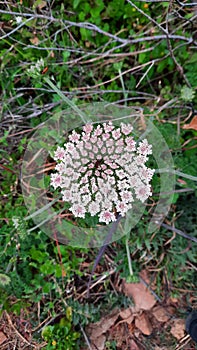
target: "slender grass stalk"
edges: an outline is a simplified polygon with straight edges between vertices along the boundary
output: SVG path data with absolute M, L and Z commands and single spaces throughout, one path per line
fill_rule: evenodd
M 177 170 L 169 169 L 157 169 L 156 168 L 155 173 L 169 173 L 177 175 L 191 180 L 196 181 L 197 181 L 197 177 L 195 177 L 195 176 L 183 173 Z
M 52 81 L 47 77 L 44 77 L 45 82 L 60 96 L 62 100 L 70 106 L 80 117 L 85 124 L 86 124 L 88 120 L 87 119 L 86 115 L 70 100 L 63 94 L 61 90 L 58 89 L 56 85 L 54 85 Z
M 126 91 L 124 81 L 122 76 L 121 69 L 118 69 L 118 72 L 119 74 L 122 87 L 124 99 L 125 99 L 125 106 L 127 106 L 127 103 L 128 93 L 126 93 Z
M 33 218 L 34 217 L 40 214 L 47 209 L 48 209 L 55 203 L 61 198 L 61 195 L 57 195 L 59 196 L 52 201 L 48 203 L 44 206 L 41 208 L 37 210 L 33 213 L 24 218 L 25 222 L 26 221 Z
M 127 255 L 128 263 L 129 268 L 130 276 L 133 276 L 133 271 L 131 258 L 130 253 L 129 246 L 128 242 L 129 244 L 129 239 L 128 235 L 127 235 L 125 243 Z

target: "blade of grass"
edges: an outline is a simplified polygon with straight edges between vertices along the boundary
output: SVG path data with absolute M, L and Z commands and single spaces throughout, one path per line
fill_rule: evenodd
M 52 81 L 47 77 L 44 77 L 45 82 L 61 97 L 63 101 L 69 105 L 80 117 L 84 123 L 87 123 L 88 121 L 84 113 L 70 100 L 58 89 L 56 85 L 54 85 Z

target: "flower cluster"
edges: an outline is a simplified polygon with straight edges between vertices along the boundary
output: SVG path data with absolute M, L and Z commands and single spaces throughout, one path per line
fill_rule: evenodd
M 3 286 L 7 286 L 11 281 L 10 277 L 4 274 L 0 274 L 0 285 Z
M 115 221 L 117 212 L 123 217 L 131 207 L 132 209 L 132 203 L 136 198 L 143 202 L 151 195 L 151 189 L 150 184 L 154 171 L 145 165 L 149 155 L 152 153 L 151 147 L 145 139 L 137 145 L 131 134 L 133 127 L 129 124 L 121 123 L 119 128 L 115 127 L 111 121 L 94 127 L 90 124 L 83 125 L 83 130 L 80 134 L 73 130 L 69 137 L 69 141 L 62 147 L 58 146 L 53 158 L 58 162 L 55 168 L 57 172 L 51 175 L 51 184 L 55 189 L 60 187 L 63 197 L 63 201 L 71 203 L 70 209 L 74 216 L 85 218 L 85 213 L 89 213 L 93 216 L 98 215 L 99 221 L 107 224 L 112 221 Z
M 40 59 L 33 65 L 32 64 L 28 70 L 27 68 L 27 73 L 30 77 L 35 78 L 39 77 L 44 67 L 44 61 L 42 58 Z

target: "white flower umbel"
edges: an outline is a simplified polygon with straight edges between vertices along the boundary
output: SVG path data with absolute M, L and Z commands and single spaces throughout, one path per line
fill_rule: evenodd
M 60 187 L 63 197 L 63 201 L 70 202 L 70 210 L 75 217 L 85 218 L 85 214 L 88 213 L 92 216 L 98 215 L 100 222 L 107 224 L 116 220 L 117 212 L 123 217 L 132 207 L 132 203 L 135 199 L 139 199 L 143 203 L 151 194 L 150 182 L 155 171 L 145 165 L 149 156 L 152 152 L 152 147 L 145 138 L 138 146 L 131 135 L 133 129 L 130 124 L 121 123 L 119 128 L 114 126 L 111 121 L 94 127 L 92 124 L 85 124 L 81 133 L 74 131 L 69 135 L 69 141 L 62 147 L 58 146 L 53 158 L 57 161 L 56 168 L 57 172 L 51 175 L 51 184 L 55 189 Z

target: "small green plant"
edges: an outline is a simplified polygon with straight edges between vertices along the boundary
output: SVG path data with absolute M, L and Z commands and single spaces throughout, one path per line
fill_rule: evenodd
M 181 99 L 186 102 L 190 102 L 194 99 L 195 95 L 195 90 L 192 88 L 186 87 L 188 86 L 183 86 L 181 90 Z
M 60 322 L 57 323 L 53 325 L 49 325 L 45 327 L 42 331 L 42 336 L 44 340 L 48 343 L 45 349 L 48 350 L 56 349 L 61 350 L 75 350 L 79 349 L 79 344 L 77 344 L 77 341 L 80 337 L 80 333 L 76 331 L 75 330 L 73 326 L 72 319 L 72 309 L 73 308 L 69 307 L 66 310 L 66 315 L 61 318 Z
M 5 287 L 6 287 L 8 284 L 9 286 L 10 280 L 11 282 L 10 277 L 8 277 L 8 276 L 4 274 L 0 274 L 0 286 Z
M 0 303 L 2 310 L 18 315 L 25 310 L 35 327 L 47 318 L 56 315 L 60 309 L 63 315 L 60 321 L 48 324 L 43 330 L 43 340 L 47 342 L 46 350 L 79 349 L 80 333 L 77 325 L 84 327 L 90 322 L 98 321 L 103 310 L 110 310 L 115 307 L 129 307 L 131 301 L 122 294 L 112 292 L 111 285 L 114 281 L 114 273 L 104 280 L 101 296 L 92 302 L 75 299 L 74 292 L 84 295 L 89 272 L 97 251 L 88 255 L 89 251 L 65 246 L 54 241 L 33 223 L 21 193 L 21 167 L 27 142 L 34 131 L 55 114 L 65 112 L 76 101 L 79 110 L 81 104 L 93 104 L 98 101 L 111 102 L 140 109 L 142 122 L 151 119 L 165 139 L 172 154 L 177 178 L 171 202 L 172 206 L 166 221 L 174 227 L 196 237 L 196 179 L 196 130 L 181 129 L 191 110 L 196 110 L 197 56 L 194 52 L 195 42 L 193 26 L 193 7 L 182 6 L 178 2 L 105 0 L 68 0 L 65 5 L 59 1 L 24 1 L 3 2 L 0 10 L 2 25 L 0 48 L 0 89 L 1 93 L 0 124 L 0 272 Z M 95 273 L 95 277 L 113 265 L 118 281 L 136 282 L 142 269 L 148 270 L 156 282 L 155 291 L 162 298 L 165 292 L 177 298 L 186 291 L 196 289 L 195 263 L 196 259 L 196 244 L 161 226 L 155 234 L 147 233 L 147 226 L 157 201 L 161 183 L 159 174 L 155 174 L 152 183 L 153 194 L 141 219 L 129 236 L 125 246 L 125 238 L 115 242 L 108 248 Z M 46 139 L 42 137 L 37 152 L 42 148 L 49 150 L 51 159 L 53 151 L 48 141 L 49 137 L 58 144 L 66 142 L 52 129 L 45 129 Z M 90 215 L 79 219 L 78 224 L 85 223 L 85 227 L 96 226 Z M 48 172 L 39 186 L 44 188 L 50 186 L 50 176 Z M 116 349 L 115 341 L 106 342 L 106 350 Z M 63 299 L 70 305 L 64 315 Z M 166 347 L 166 340 L 161 335 L 160 346 Z M 27 176 L 27 189 L 34 185 Z M 62 230 L 72 233 L 70 227 L 65 225 Z M 154 349 L 149 338 L 146 345 Z M 39 306 L 40 320 L 37 319 L 37 306 Z M 187 177 L 182 179 L 181 172 L 187 173 Z M 92 298 L 98 285 L 91 290 Z M 57 203 L 57 209 L 61 210 L 61 203 Z M 108 256 L 107 264 L 102 264 Z M 68 316 L 71 307 L 72 315 Z M 167 347 L 175 346 L 174 342 Z
M 117 349 L 116 346 L 116 341 L 107 341 L 105 344 L 105 349 L 108 350 L 116 350 Z

